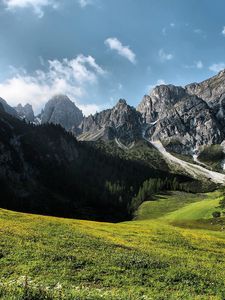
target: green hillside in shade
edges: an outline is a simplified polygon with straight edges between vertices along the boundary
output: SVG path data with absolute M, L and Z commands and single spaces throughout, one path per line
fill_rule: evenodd
M 21 300 L 63 299 L 67 300 L 78 299 L 111 299 L 115 300 L 140 299 L 207 299 L 220 300 L 225 298 L 225 245 L 224 216 L 216 220 L 211 217 L 212 211 L 219 210 L 218 204 L 223 194 L 218 191 L 213 193 L 196 195 L 178 192 L 169 193 L 157 196 L 155 201 L 144 202 L 140 207 L 134 220 L 117 224 L 59 218 L 13 212 L 6 210 L 0 210 L 0 299 Z

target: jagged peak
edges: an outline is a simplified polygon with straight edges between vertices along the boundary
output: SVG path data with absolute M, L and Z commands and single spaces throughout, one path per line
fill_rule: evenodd
M 82 121 L 83 119 L 83 114 L 82 112 L 68 96 L 63 94 L 58 94 L 54 96 L 45 104 L 45 105 L 44 109 L 41 115 L 41 123 L 50 123 L 59 124 L 65 128 L 67 130 L 73 130 L 73 128 L 77 128 Z
M 23 105 L 20 103 L 14 108 L 20 109 L 24 108 L 28 108 L 33 110 L 33 108 L 31 104 L 29 103 L 25 103 L 27 104 Z
M 116 105 L 116 106 L 121 105 L 127 105 L 127 103 L 125 99 L 119 99 Z
M 225 75 L 225 69 L 221 70 L 218 74 L 219 76 L 224 75 Z
M 81 109 L 66 95 L 64 94 L 59 94 L 61 93 L 54 95 L 53 97 L 49 99 L 45 105 L 45 107 L 46 107 L 50 105 L 55 105 L 57 106 L 62 104 L 63 105 L 69 104 L 70 106 L 73 105 L 73 107 L 74 107 L 82 113 L 83 116 L 83 113 Z
M 27 103 L 23 106 L 26 108 L 27 107 L 28 108 L 32 108 L 32 105 L 29 103 Z
M 185 91 L 183 87 L 179 86 L 176 86 L 171 84 L 165 85 L 167 84 L 161 84 L 163 85 L 158 85 L 150 92 L 149 96 L 153 97 L 156 96 L 164 96 L 175 95 L 179 96 L 183 95 Z
M 187 85 L 184 87 L 188 90 L 192 88 L 195 87 L 197 87 L 203 85 L 207 85 L 213 82 L 218 79 L 220 82 L 220 80 L 225 81 L 225 69 L 224 69 L 220 71 L 215 75 L 211 77 L 200 82 L 194 82 Z
M 71 101 L 72 102 L 68 96 L 64 94 L 57 94 L 53 96 L 48 100 L 51 101 Z

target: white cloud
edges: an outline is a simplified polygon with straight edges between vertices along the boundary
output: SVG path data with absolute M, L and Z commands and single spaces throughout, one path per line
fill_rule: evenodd
M 213 64 L 209 67 L 209 71 L 210 70 L 213 72 L 217 73 L 224 69 L 225 69 L 225 63 L 221 62 L 222 63 L 217 63 Z
M 172 54 L 168 53 L 167 53 L 162 49 L 160 49 L 158 54 L 161 62 L 166 62 L 164 61 L 172 60 L 174 56 Z
M 79 108 L 81 109 L 85 116 L 89 116 L 90 114 L 94 115 L 97 112 L 101 111 L 107 107 L 105 105 L 89 104 L 78 104 Z
M 47 71 L 37 70 L 31 75 L 24 70 L 23 71 L 14 69 L 14 75 L 0 84 L 0 96 L 8 101 L 10 105 L 14 106 L 20 103 L 24 104 L 28 102 L 33 105 L 35 112 L 38 112 L 51 97 L 56 94 L 66 94 L 83 109 L 84 114 L 97 111 L 99 106 L 91 104 L 79 105 L 82 101 L 82 97 L 88 94 L 92 86 L 97 84 L 100 76 L 104 75 L 106 72 L 97 64 L 92 56 L 85 56 L 81 54 L 76 57 L 76 58 L 69 60 L 65 58 L 61 61 L 57 60 L 48 60 Z
M 202 69 L 203 68 L 203 64 L 201 60 L 197 61 L 195 64 L 197 69 Z
M 195 69 L 193 68 L 202 69 L 204 67 L 203 63 L 200 59 L 199 61 L 195 61 L 192 65 L 185 65 L 183 66 L 187 69 Z
M 118 85 L 118 90 L 122 90 L 123 88 L 123 86 L 120 82 Z
M 155 84 L 149 85 L 147 87 L 147 92 L 151 92 L 155 87 L 161 85 L 165 85 L 166 84 L 165 80 L 161 79 L 158 79 Z
M 171 28 L 172 27 L 175 27 L 175 23 L 170 23 Z
M 194 33 L 198 34 L 202 34 L 203 32 L 201 29 L 197 28 L 198 29 L 194 29 Z
M 92 4 L 92 0 L 78 0 L 79 5 L 83 8 L 84 8 L 88 5 Z
M 32 8 L 35 13 L 40 17 L 43 17 L 44 13 L 43 8 L 49 6 L 55 9 L 58 7 L 59 2 L 56 0 L 3 0 L 3 2 L 8 10 L 14 10 L 20 8 Z
M 222 31 L 222 35 L 224 35 L 225 37 L 225 26 L 224 26 Z
M 205 39 L 207 38 L 207 35 L 202 29 L 198 28 L 196 30 L 195 28 L 193 32 L 198 35 Z
M 131 50 L 129 46 L 125 46 L 116 38 L 109 38 L 105 40 L 105 45 L 109 47 L 111 50 L 115 50 L 118 54 L 124 57 L 130 61 L 131 63 L 135 64 L 136 62 L 136 57 L 135 53 Z

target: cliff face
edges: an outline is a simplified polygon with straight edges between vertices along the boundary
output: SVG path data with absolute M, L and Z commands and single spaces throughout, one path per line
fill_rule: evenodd
M 194 95 L 188 94 L 186 90 L 180 87 L 168 86 L 157 86 L 149 96 L 144 98 L 137 109 L 141 112 L 144 119 L 147 124 L 147 129 L 144 137 L 153 140 L 159 139 L 170 148 L 171 151 L 179 152 L 185 154 L 190 154 L 197 148 L 202 145 L 218 144 L 222 142 L 224 138 L 224 134 L 222 125 L 220 121 L 217 117 L 214 111 L 205 101 Z
M 128 105 L 124 99 L 120 99 L 116 105 L 111 109 L 105 110 L 92 116 L 92 115 L 84 119 L 80 127 L 82 133 L 79 137 L 80 140 L 94 141 L 99 139 L 108 140 L 113 140 L 115 139 L 126 145 L 130 144 L 136 140 L 141 138 L 142 126 L 142 119 L 141 114 L 132 107 Z
M 171 85 L 159 85 L 161 86 L 156 86 L 149 95 L 145 95 L 143 99 L 139 105 L 137 107 L 137 111 L 139 111 L 142 115 L 146 123 L 156 122 L 159 118 L 165 111 L 166 110 L 170 108 L 175 104 L 182 98 L 184 97 L 185 93 L 184 89 L 182 87 L 178 87 Z
M 225 124 L 225 70 L 221 71 L 219 74 L 200 83 L 194 83 L 186 86 L 186 89 L 188 93 L 192 95 L 196 95 L 205 101 L 213 110 L 216 116 L 222 123 L 223 124 Z

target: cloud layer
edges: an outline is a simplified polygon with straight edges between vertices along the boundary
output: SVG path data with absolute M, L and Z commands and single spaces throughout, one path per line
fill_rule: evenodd
M 136 57 L 135 53 L 131 50 L 129 46 L 124 46 L 118 39 L 114 37 L 115 38 L 109 38 L 105 40 L 105 45 L 111 49 L 111 50 L 115 50 L 120 56 L 124 57 L 130 61 L 131 63 L 135 64 L 136 62 Z
M 51 97 L 56 94 L 66 94 L 82 109 L 85 115 L 95 112 L 101 108 L 94 104 L 88 104 L 82 105 L 81 99 L 87 95 L 87 92 L 92 86 L 97 84 L 100 77 L 106 73 L 96 62 L 92 56 L 85 56 L 81 54 L 76 57 L 76 58 L 69 60 L 65 58 L 61 61 L 57 60 L 50 60 L 47 62 L 46 71 L 37 70 L 31 75 L 24 70 L 14 70 L 14 75 L 0 84 L 0 95 L 7 100 L 10 105 L 14 106 L 20 103 L 24 104 L 28 102 L 33 105 L 35 112 L 38 112 Z
M 43 8 L 49 6 L 55 9 L 58 7 L 59 3 L 57 0 L 3 0 L 3 2 L 8 10 L 14 10 L 18 8 L 32 8 L 35 13 L 40 17 L 42 17 L 44 14 Z

